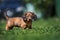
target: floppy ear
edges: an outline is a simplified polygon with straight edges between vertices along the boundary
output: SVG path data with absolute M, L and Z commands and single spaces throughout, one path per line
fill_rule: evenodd
M 35 14 L 34 19 L 35 20 L 37 20 L 37 16 Z
M 36 14 L 32 12 L 33 18 L 35 20 L 37 20 L 37 15 Z
M 23 17 L 23 20 L 26 21 L 28 19 L 25 17 Z

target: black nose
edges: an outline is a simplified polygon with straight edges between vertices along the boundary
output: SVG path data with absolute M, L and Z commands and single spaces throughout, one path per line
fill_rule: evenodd
M 29 19 L 30 22 L 32 19 Z

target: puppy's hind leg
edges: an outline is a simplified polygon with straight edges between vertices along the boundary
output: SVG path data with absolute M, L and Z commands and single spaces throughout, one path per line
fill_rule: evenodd
M 5 26 L 7 27 L 4 29 L 9 30 L 10 29 L 9 26 Z
M 10 30 L 14 27 L 11 26 L 6 25 L 6 30 Z

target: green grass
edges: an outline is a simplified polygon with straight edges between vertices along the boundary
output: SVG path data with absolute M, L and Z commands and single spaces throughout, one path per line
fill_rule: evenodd
M 44 19 L 38 19 L 38 20 L 33 22 L 32 27 L 32 29 L 26 29 L 24 30 L 20 28 L 15 27 L 11 30 L 7 31 L 5 29 L 6 22 L 5 21 L 1 22 L 0 23 L 0 40 L 60 40 L 60 19 L 58 18 L 51 18 L 46 20 Z

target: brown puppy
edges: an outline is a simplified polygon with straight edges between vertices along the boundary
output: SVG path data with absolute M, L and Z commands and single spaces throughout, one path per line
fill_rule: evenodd
M 25 29 L 26 28 L 26 24 L 23 19 L 22 17 L 17 17 L 9 18 L 7 15 L 5 16 L 7 20 L 6 26 L 6 30 L 10 30 L 11 29 L 15 26 L 16 27 L 22 27 L 20 28 Z
M 27 12 L 22 15 L 29 19 L 37 20 L 37 16 L 32 12 Z
M 27 12 L 22 16 L 25 17 L 26 17 L 25 23 L 26 21 L 27 28 L 31 29 L 32 27 L 32 19 L 36 20 L 37 18 L 37 16 L 32 12 Z

